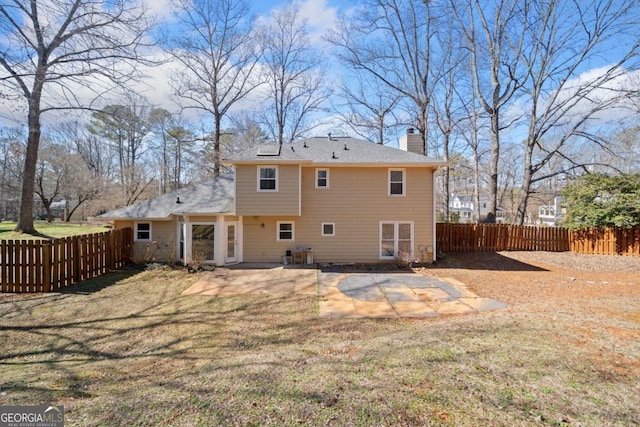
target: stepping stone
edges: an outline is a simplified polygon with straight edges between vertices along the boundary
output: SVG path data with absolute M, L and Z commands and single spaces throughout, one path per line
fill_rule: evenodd
M 385 301 L 384 296 L 380 290 L 375 284 L 370 276 L 359 276 L 353 275 L 347 277 L 339 282 L 337 288 L 347 296 L 354 299 L 364 301 L 372 301 L 381 302 Z
M 445 302 L 437 303 L 428 303 L 437 313 L 442 314 L 465 314 L 475 312 L 477 311 L 467 305 L 462 303 L 458 300 L 454 301 Z
M 503 309 L 509 307 L 504 303 L 488 298 L 484 298 L 478 297 L 476 298 L 460 298 L 459 301 L 479 311 L 483 311 L 496 310 Z
M 388 287 L 384 289 L 384 293 L 387 298 L 391 303 L 398 302 L 412 302 L 410 301 L 418 302 L 425 301 L 420 297 L 408 287 Z
M 320 317 L 329 318 L 355 318 L 362 317 L 356 312 L 355 307 L 352 301 L 348 300 L 339 301 L 335 300 L 330 300 L 328 301 L 319 301 L 319 313 Z
M 421 317 L 436 317 L 440 315 L 432 308 L 428 304 L 423 301 L 419 302 L 412 301 L 410 302 L 400 301 L 398 302 L 392 302 L 393 307 L 400 317 L 412 317 L 416 318 Z
M 414 287 L 413 291 L 417 294 L 424 297 L 421 299 L 428 301 L 435 301 L 444 302 L 453 301 L 454 299 L 450 294 L 439 288 L 433 288 L 415 289 Z
M 374 318 L 397 318 L 398 314 L 394 311 L 391 305 L 387 302 L 378 302 L 362 301 L 354 300 L 353 303 L 355 307 L 356 311 L 361 317 Z

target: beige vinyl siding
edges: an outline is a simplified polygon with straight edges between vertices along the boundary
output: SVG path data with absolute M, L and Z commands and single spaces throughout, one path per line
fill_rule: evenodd
M 298 216 L 300 210 L 299 165 L 277 165 L 278 192 L 259 192 L 257 188 L 258 176 L 258 165 L 237 165 L 235 170 L 236 184 L 236 214 L 244 216 L 257 215 L 283 215 Z
M 178 232 L 176 220 L 160 221 L 146 221 L 142 220 L 136 222 L 151 222 L 151 242 L 134 242 L 134 252 L 133 261 L 138 263 L 153 262 L 168 262 L 177 260 L 176 250 L 177 246 Z M 134 225 L 134 221 L 128 220 L 114 221 L 114 228 L 118 229 L 123 228 L 130 227 L 135 230 Z
M 433 193 L 432 186 L 433 168 L 406 168 L 406 197 L 388 197 L 388 167 L 330 167 L 331 184 L 329 189 L 315 189 L 315 168 L 302 168 L 302 217 L 268 217 L 264 216 L 244 217 L 244 245 L 245 261 L 260 261 L 279 262 L 287 249 L 313 247 L 315 262 L 379 262 L 380 221 L 400 221 L 413 222 L 414 244 L 414 259 L 429 261 L 433 254 L 419 251 L 419 246 L 433 246 Z M 276 242 L 276 222 L 288 220 L 295 221 L 295 242 Z M 335 223 L 335 236 L 322 236 L 321 223 Z
M 152 226 L 152 242 L 134 242 L 134 261 L 142 263 L 147 262 L 169 262 L 178 261 L 177 252 L 177 245 L 179 237 L 178 223 L 184 220 L 181 217 L 166 221 L 155 220 L 151 222 Z M 209 216 L 189 216 L 190 223 L 213 223 L 217 224 L 217 216 L 207 215 Z M 133 220 L 118 220 L 114 222 L 114 228 L 118 229 L 129 227 L 135 230 Z M 230 215 L 225 215 L 224 219 L 226 223 L 239 221 L 239 217 Z M 217 227 L 215 233 L 221 232 Z M 148 222 L 140 220 L 139 222 Z
M 298 246 L 298 229 L 301 217 L 291 216 L 287 217 L 283 216 L 273 217 L 252 216 L 248 217 L 244 217 L 243 223 L 244 245 L 244 262 L 281 262 L 284 255 L 287 250 L 292 250 Z M 289 221 L 294 222 L 294 228 L 295 242 L 277 241 L 277 221 Z

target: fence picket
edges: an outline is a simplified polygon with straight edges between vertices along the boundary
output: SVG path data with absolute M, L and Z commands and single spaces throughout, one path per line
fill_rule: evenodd
M 35 292 L 52 292 L 85 280 L 102 275 L 111 270 L 121 267 L 130 260 L 129 256 L 133 240 L 133 230 L 128 228 L 108 232 L 43 241 L 37 240 L 0 240 L 0 292 L 30 293 Z
M 497 251 L 510 250 L 559 252 L 564 251 L 587 254 L 640 256 L 640 226 L 629 228 L 588 229 L 572 231 L 558 227 L 543 227 L 521 226 L 506 224 L 461 224 L 437 223 L 436 230 L 439 251 L 444 252 L 469 251 Z

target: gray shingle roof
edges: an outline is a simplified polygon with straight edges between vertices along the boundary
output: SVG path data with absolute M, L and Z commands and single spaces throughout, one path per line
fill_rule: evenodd
M 279 156 L 258 156 L 258 147 L 252 148 L 227 159 L 229 163 L 275 163 L 286 162 L 345 165 L 384 164 L 421 165 L 444 166 L 447 162 L 417 154 L 349 137 L 314 137 L 296 143 L 283 145 Z
M 212 180 L 176 190 L 158 197 L 112 211 L 98 217 L 104 219 L 164 219 L 173 214 L 203 214 L 232 213 L 234 209 L 235 182 L 233 177 L 221 176 Z M 178 197 L 181 203 L 177 203 Z

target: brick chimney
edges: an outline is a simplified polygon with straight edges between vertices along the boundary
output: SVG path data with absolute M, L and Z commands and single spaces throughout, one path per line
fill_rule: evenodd
M 406 134 L 401 137 L 399 143 L 399 148 L 402 150 L 418 154 L 423 155 L 425 154 L 424 149 L 424 144 L 421 136 L 419 133 L 415 133 L 414 128 L 408 128 Z

